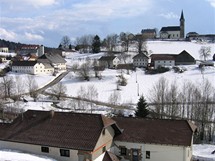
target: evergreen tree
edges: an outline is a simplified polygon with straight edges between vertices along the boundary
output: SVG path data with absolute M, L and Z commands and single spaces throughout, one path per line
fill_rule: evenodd
M 99 53 L 100 51 L 101 44 L 100 37 L 97 35 L 96 35 L 93 40 L 92 47 L 93 54 L 94 53 Z
M 137 110 L 135 112 L 135 116 L 138 117 L 142 117 L 144 118 L 149 114 L 149 110 L 147 109 L 148 105 L 143 95 L 139 98 L 139 102 L 137 104 Z

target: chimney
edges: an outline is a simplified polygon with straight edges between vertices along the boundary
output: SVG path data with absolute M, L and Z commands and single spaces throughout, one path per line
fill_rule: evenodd
M 55 114 L 54 110 L 51 110 L 50 113 L 50 118 L 53 118 L 54 116 L 54 112 Z

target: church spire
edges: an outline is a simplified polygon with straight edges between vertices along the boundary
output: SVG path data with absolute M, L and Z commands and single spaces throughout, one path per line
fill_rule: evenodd
M 184 16 L 183 11 L 182 9 L 180 20 L 184 20 Z
M 180 20 L 180 38 L 184 38 L 185 32 L 185 21 L 183 11 L 182 9 Z

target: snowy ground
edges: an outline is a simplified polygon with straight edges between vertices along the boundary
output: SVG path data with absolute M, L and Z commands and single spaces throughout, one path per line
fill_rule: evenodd
M 7 150 L 0 150 L 0 161 L 56 161 L 56 160 L 42 156 L 40 156 L 24 153 L 19 152 L 15 151 Z M 193 156 L 195 160 L 199 159 L 199 161 L 215 161 L 215 154 L 211 154 L 211 152 L 215 150 L 215 145 L 201 144 L 196 144 L 194 145 L 193 146 Z M 104 155 L 102 155 L 95 160 L 96 161 L 102 161 Z
M 144 95 L 149 102 L 150 92 L 155 83 L 162 77 L 166 78 L 169 82 L 169 84 L 173 83 L 177 83 L 179 88 L 183 82 L 190 81 L 194 83 L 199 86 L 203 83 L 203 78 L 209 80 L 215 89 L 215 67 L 209 67 L 205 68 L 203 75 L 196 65 L 184 66 L 186 68 L 186 72 L 178 74 L 173 71 L 170 71 L 162 74 L 150 75 L 146 75 L 142 69 L 138 69 L 136 72 L 124 73 L 124 74 L 127 79 L 128 83 L 125 87 L 120 87 L 119 94 L 120 98 L 115 102 L 118 104 L 136 104 L 138 100 L 140 95 Z M 79 92 L 81 88 L 85 88 L 86 91 L 88 87 L 93 85 L 96 89 L 98 93 L 98 100 L 102 102 L 109 102 L 110 95 L 114 93 L 117 87 L 116 83 L 118 78 L 117 77 L 121 73 L 116 70 L 106 69 L 102 74 L 102 80 L 95 79 L 92 72 L 92 77 L 90 81 L 86 81 L 80 80 L 72 71 L 63 79 L 61 81 L 67 88 L 67 95 L 77 97 Z M 179 54 L 181 51 L 186 50 L 194 57 L 199 60 L 199 54 L 198 52 L 201 46 L 211 46 L 211 55 L 210 60 L 215 52 L 215 44 L 203 44 L 187 42 L 174 42 L 152 41 L 147 44 L 149 50 L 153 53 L 164 53 Z M 25 103 L 23 102 L 16 102 L 11 105 L 24 110 L 32 109 L 37 110 L 49 110 L 53 109 L 59 111 L 63 109 L 57 109 L 51 106 L 52 102 L 44 102 L 50 99 L 40 94 L 38 102 L 33 102 L 33 99 L 27 96 L 24 97 L 30 102 Z M 92 60 L 97 59 L 105 53 L 93 54 L 83 54 L 73 53 L 67 56 L 67 65 L 71 66 L 75 63 L 82 64 L 88 59 Z M 194 145 L 194 155 L 199 158 L 204 157 L 214 159 L 209 161 L 214 161 L 215 155 L 211 155 L 212 150 L 215 150 L 215 146 L 206 145 L 202 146 L 200 145 Z M 37 82 L 39 87 L 41 87 L 45 85 L 55 78 L 54 76 L 48 76 L 44 75 L 42 76 L 36 75 L 34 77 Z M 111 110 L 109 107 L 97 106 L 93 112 L 95 113 L 108 114 Z M 60 104 L 61 107 L 70 108 L 73 110 L 72 100 L 61 101 Z M 28 76 L 29 75 L 23 74 L 9 73 L 9 76 L 18 77 L 22 78 L 24 84 Z M 0 161 L 10 160 L 9 159 L 1 157 L 5 156 L 5 152 L 1 151 L 0 150 Z M 133 113 L 133 111 L 127 110 L 124 112 L 128 115 Z M 26 161 L 21 159 L 16 161 Z M 8 154 L 7 156 L 12 156 L 12 154 Z M 131 53 L 134 55 L 136 53 Z
M 199 159 L 199 161 L 215 161 L 215 154 L 211 154 L 214 150 L 215 152 L 215 145 L 201 144 L 197 145 L 193 145 L 193 155 L 195 159 Z
M 30 154 L 20 152 L 16 151 L 6 150 L 0 150 L 0 161 L 56 161 L 56 160 L 43 156 L 41 156 Z

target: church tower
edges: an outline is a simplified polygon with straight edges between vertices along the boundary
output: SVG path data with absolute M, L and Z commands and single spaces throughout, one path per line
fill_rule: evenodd
M 183 11 L 182 9 L 180 20 L 180 38 L 184 38 L 185 34 L 185 21 L 183 13 Z

